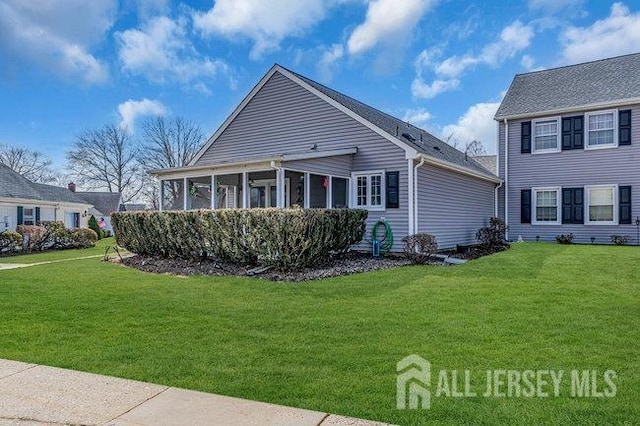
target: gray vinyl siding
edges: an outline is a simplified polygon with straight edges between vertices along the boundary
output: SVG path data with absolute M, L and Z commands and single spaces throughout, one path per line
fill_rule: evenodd
M 310 172 L 325 175 L 332 175 L 345 177 L 349 177 L 351 172 L 353 169 L 353 155 L 342 155 L 323 158 L 304 160 L 288 161 L 283 163 L 283 167 L 287 169 Z
M 640 127 L 640 105 L 632 108 L 632 145 L 608 149 L 590 150 L 571 150 L 545 154 L 521 154 L 520 142 L 521 122 L 526 120 L 509 121 L 509 162 L 508 185 L 510 239 L 517 239 L 520 235 L 526 240 L 533 241 L 538 235 L 542 241 L 555 241 L 555 236 L 559 234 L 574 233 L 574 241 L 584 243 L 590 242 L 591 237 L 596 237 L 596 243 L 609 243 L 611 235 L 627 235 L 636 241 L 636 228 L 635 224 L 627 225 L 533 225 L 520 223 L 520 190 L 535 187 L 580 187 L 588 185 L 632 185 L 632 212 L 633 218 L 640 216 Z M 504 178 L 504 129 L 501 129 L 498 146 L 500 151 L 500 176 Z M 564 116 L 574 116 L 585 112 L 564 114 Z
M 489 220 L 494 214 L 494 204 L 495 184 L 434 167 L 426 165 L 418 169 L 418 230 L 435 236 L 440 249 L 452 248 L 459 244 L 476 244 L 475 235 L 478 229 L 488 224 Z
M 196 163 L 197 166 L 217 163 L 225 161 L 229 162 L 252 158 L 275 156 L 289 153 L 314 152 L 309 149 L 315 145 L 318 151 L 357 147 L 359 152 L 353 155 L 349 165 L 346 160 L 335 157 L 297 162 L 288 162 L 283 166 L 320 173 L 335 173 L 349 176 L 350 172 L 373 170 L 400 171 L 400 208 L 369 212 L 366 239 L 370 238 L 373 224 L 382 217 L 391 223 L 394 234 L 394 250 L 400 251 L 402 247 L 401 239 L 408 233 L 408 167 L 404 150 L 279 73 L 275 73 Z M 322 167 L 314 168 L 313 163 L 327 165 L 326 171 Z M 368 244 L 363 244 L 362 248 L 369 248 Z

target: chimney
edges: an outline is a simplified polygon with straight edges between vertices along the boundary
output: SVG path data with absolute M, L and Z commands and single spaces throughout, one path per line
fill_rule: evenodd
M 76 191 L 76 184 L 72 182 L 71 181 L 68 185 L 68 188 L 70 191 L 75 193 Z

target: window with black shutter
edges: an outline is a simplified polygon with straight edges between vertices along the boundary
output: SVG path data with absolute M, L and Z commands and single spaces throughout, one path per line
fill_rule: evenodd
M 624 110 L 619 112 L 619 124 L 618 122 L 619 130 L 619 136 L 618 145 L 631 145 L 631 110 Z
M 584 116 L 576 116 L 572 117 L 562 117 L 562 150 L 583 149 L 584 145 L 583 141 L 584 135 Z
M 531 189 L 526 189 L 521 191 L 521 223 L 531 223 L 531 217 L 532 213 L 531 204 Z
M 632 215 L 631 192 L 631 186 L 619 186 L 619 224 L 632 224 Z
M 393 171 L 391 172 L 386 172 L 386 208 L 399 208 L 399 171 Z
M 562 224 L 584 224 L 584 188 L 562 188 Z
M 531 121 L 526 122 L 521 122 L 521 153 L 531 153 Z

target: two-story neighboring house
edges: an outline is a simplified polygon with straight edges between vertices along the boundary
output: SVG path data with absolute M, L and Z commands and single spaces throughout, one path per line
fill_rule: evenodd
M 635 240 L 636 231 L 635 218 L 640 215 L 640 53 L 575 65 L 516 75 L 495 116 L 498 126 L 498 174 L 504 181 L 499 197 L 499 213 L 510 226 L 509 238 L 548 241 L 560 234 L 574 233 L 574 242 L 609 243 L 612 235 L 626 235 Z

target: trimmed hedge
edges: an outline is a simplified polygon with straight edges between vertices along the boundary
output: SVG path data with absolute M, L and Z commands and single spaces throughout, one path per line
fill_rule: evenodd
M 17 231 L 25 241 L 24 251 L 28 252 L 41 251 L 55 249 L 86 248 L 95 246 L 98 238 L 95 232 L 86 228 L 79 228 L 72 230 L 66 229 L 63 222 L 59 221 L 46 221 L 36 225 L 18 225 Z
M 22 245 L 23 239 L 21 235 L 14 231 L 8 230 L 0 232 L 0 253 L 7 253 L 16 252 L 22 249 Z
M 167 257 L 193 258 L 197 259 L 210 256 L 245 265 L 271 266 L 281 269 L 294 269 L 316 264 L 333 253 L 345 251 L 363 239 L 367 210 L 345 209 L 287 209 L 268 208 L 264 209 L 236 209 L 148 212 L 117 212 L 110 216 L 117 244 L 137 254 Z

